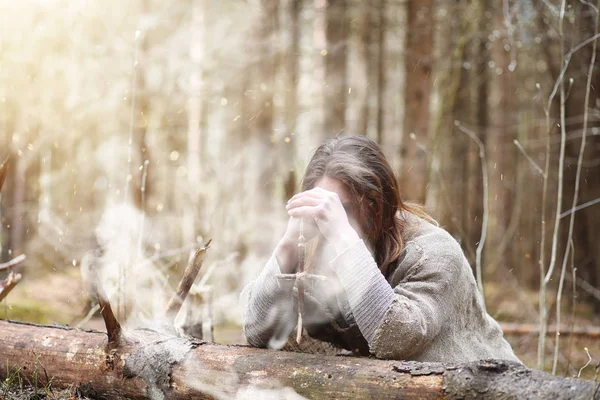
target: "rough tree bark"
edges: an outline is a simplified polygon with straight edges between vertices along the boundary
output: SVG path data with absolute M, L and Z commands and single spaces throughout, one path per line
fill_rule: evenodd
M 436 60 L 434 67 L 435 83 L 431 92 L 432 99 L 440 105 L 432 110 L 430 129 L 430 147 L 429 151 L 430 163 L 427 195 L 425 205 L 433 214 L 438 222 L 456 237 L 460 227 L 453 218 L 459 202 L 455 191 L 458 186 L 455 177 L 457 167 L 453 161 L 453 151 L 457 140 L 463 139 L 464 134 L 455 132 L 450 135 L 446 132 L 454 126 L 454 112 L 456 108 L 461 81 L 461 70 L 455 66 L 463 63 L 466 41 L 466 37 L 469 33 L 469 24 L 458 16 L 466 13 L 470 9 L 462 2 L 457 2 L 446 0 L 442 0 L 437 3 L 438 11 L 436 12 L 433 53 Z
M 126 342 L 109 350 L 106 335 L 100 332 L 86 331 L 56 326 L 41 326 L 0 320 L 0 330 L 3 339 L 0 345 L 0 363 L 10 371 L 21 368 L 20 372 L 31 380 L 36 372 L 39 384 L 46 385 L 45 379 L 52 379 L 52 387 L 64 387 L 75 384 L 83 395 L 113 399 L 165 398 L 170 399 L 215 398 L 232 395 L 249 386 L 270 389 L 288 387 L 309 398 L 375 398 L 379 399 L 413 397 L 428 399 L 562 398 L 581 399 L 599 398 L 599 383 L 589 381 L 557 377 L 510 362 L 495 360 L 481 361 L 458 365 L 380 360 L 364 358 L 324 356 L 250 348 L 243 346 L 225 346 L 189 340 L 149 330 L 138 330 L 128 333 Z M 0 378 L 6 378 L 7 369 L 0 367 Z
M 380 93 L 380 120 L 378 141 L 390 164 L 394 171 L 398 172 L 400 168 L 401 148 L 403 139 L 401 128 L 404 115 L 404 105 L 403 96 L 405 83 L 403 50 L 405 40 L 406 8 L 402 2 L 395 0 L 384 0 L 381 9 L 382 14 L 379 23 L 381 31 L 380 39 L 382 48 L 379 67 L 379 85 L 378 89 Z
M 433 37 L 433 0 L 412 0 L 407 2 L 407 34 L 405 71 L 406 77 L 405 100 L 405 113 L 403 131 L 405 138 L 402 145 L 402 167 L 400 175 L 400 184 L 405 198 L 420 203 L 425 203 L 427 180 L 427 160 L 426 155 L 420 145 L 429 148 L 429 120 L 430 96 L 432 81 Z M 412 140 L 408 140 L 407 134 Z
M 303 3 L 299 0 L 286 0 L 280 3 L 281 13 L 280 44 L 281 50 L 279 59 L 283 96 L 283 128 L 283 139 L 279 144 L 280 148 L 277 152 L 280 178 L 283 183 L 283 196 L 281 200 L 286 201 L 296 193 L 296 154 L 297 138 L 296 129 L 299 110 L 298 97 L 300 38 L 300 12 Z
M 261 0 L 255 3 L 259 8 L 252 34 L 254 39 L 253 48 L 255 52 L 252 62 L 250 73 L 253 80 L 253 88 L 249 126 L 250 134 L 256 145 L 256 156 L 260 157 L 261 164 L 254 182 L 255 186 L 258 190 L 255 212 L 263 213 L 272 210 L 274 183 L 272 178 L 275 174 L 275 166 L 272 159 L 274 138 L 273 121 L 274 116 L 273 107 L 276 64 L 276 43 L 278 27 L 278 2 L 273 0 Z
M 323 131 L 326 136 L 334 136 L 344 131 L 345 127 L 346 99 L 348 89 L 347 84 L 346 68 L 347 56 L 347 43 L 348 39 L 349 23 L 347 16 L 347 4 L 346 0 L 327 0 L 326 13 L 326 37 L 327 45 L 326 49 L 327 53 L 324 57 L 325 69 L 325 76 L 324 101 L 325 107 L 324 116 Z
M 321 144 L 325 138 L 333 137 L 345 131 L 346 102 L 348 89 L 346 72 L 348 28 L 347 7 L 346 0 L 314 0 L 315 12 L 313 34 L 314 62 L 314 95 L 315 107 L 311 116 L 312 120 L 313 139 L 311 149 Z
M 347 71 L 348 91 L 347 96 L 346 129 L 349 134 L 366 134 L 368 126 L 369 98 L 370 92 L 376 84 L 376 80 L 370 81 L 373 76 L 369 71 L 370 61 L 370 45 L 373 37 L 371 27 L 373 20 L 370 9 L 374 8 L 373 1 L 352 0 L 348 2 L 349 34 L 348 32 Z
M 493 37 L 488 66 L 489 92 L 488 103 L 489 124 L 486 131 L 484 140 L 488 160 L 489 182 L 489 235 L 486 243 L 485 260 L 486 265 L 491 261 L 493 250 L 498 248 L 507 232 L 514 206 L 514 189 L 516 181 L 517 150 L 513 143 L 516 138 L 516 98 L 515 93 L 517 86 L 515 69 L 516 65 L 515 52 L 511 50 L 515 44 L 510 11 L 498 6 L 498 4 L 488 3 L 488 11 L 492 13 L 494 21 Z M 506 254 L 499 254 L 496 258 L 498 269 L 505 268 L 509 269 L 510 262 Z M 486 271 L 487 275 L 500 271 Z

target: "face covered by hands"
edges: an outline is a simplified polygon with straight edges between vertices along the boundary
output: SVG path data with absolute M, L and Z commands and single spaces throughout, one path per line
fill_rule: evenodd
M 304 236 L 308 239 L 315 234 L 314 226 L 334 248 L 338 255 L 360 239 L 355 227 L 356 223 L 352 217 L 352 200 L 348 190 L 342 182 L 334 178 L 324 177 L 318 182 L 314 188 L 297 194 L 290 199 L 286 207 L 290 216 L 290 225 L 293 219 L 304 220 Z

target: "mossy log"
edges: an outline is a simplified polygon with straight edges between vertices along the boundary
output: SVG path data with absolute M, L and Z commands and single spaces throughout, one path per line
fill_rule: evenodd
M 53 387 L 77 386 L 82 394 L 95 398 L 118 399 L 194 399 L 233 398 L 250 387 L 256 390 L 291 388 L 300 395 L 313 399 L 352 399 L 373 398 L 378 399 L 417 398 L 421 399 L 484 398 L 539 398 L 600 399 L 600 385 L 590 381 L 557 377 L 510 362 L 490 360 L 458 365 L 377 360 L 364 358 L 323 356 L 252 348 L 244 346 L 225 346 L 190 340 L 146 329 L 126 332 L 117 346 L 109 346 L 106 333 L 55 326 L 44 326 L 0 320 L 0 378 L 17 369 L 25 377 L 44 386 L 51 379 Z

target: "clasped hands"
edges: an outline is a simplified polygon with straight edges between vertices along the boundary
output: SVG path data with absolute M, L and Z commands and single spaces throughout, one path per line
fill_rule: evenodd
M 288 201 L 286 208 L 290 217 L 286 231 L 275 252 L 278 261 L 283 273 L 294 273 L 297 262 L 297 247 L 300 234 L 301 222 L 303 220 L 302 232 L 305 239 L 309 240 L 318 234 L 322 234 L 323 236 L 335 250 L 336 254 L 340 254 L 361 238 L 353 227 L 337 193 L 317 187 L 315 188 L 296 194 Z

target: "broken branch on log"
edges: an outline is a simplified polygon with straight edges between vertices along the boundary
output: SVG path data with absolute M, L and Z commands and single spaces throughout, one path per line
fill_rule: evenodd
M 0 330 L 3 339 L 0 343 L 0 364 L 9 368 L 0 368 L 0 379 L 18 369 L 30 379 L 37 363 L 45 368 L 53 386 L 59 388 L 77 385 L 81 394 L 92 397 L 142 399 L 149 398 L 185 399 L 233 397 L 241 390 L 290 387 L 300 394 L 309 398 L 325 398 L 352 399 L 363 398 L 394 399 L 399 398 L 446 399 L 548 398 L 593 399 L 595 389 L 600 383 L 578 379 L 556 377 L 543 372 L 530 369 L 518 363 L 496 360 L 477 361 L 464 364 L 425 363 L 382 360 L 367 358 L 325 356 L 236 346 L 215 345 L 162 334 L 145 329 L 129 332 L 127 337 L 133 339 L 115 350 L 108 350 L 105 333 L 54 326 L 42 326 L 0 320 Z
M 0 301 L 2 301 L 17 284 L 18 284 L 22 277 L 21 274 L 11 271 L 6 279 L 0 282 Z
M 7 157 L 5 161 L 0 165 L 0 192 L 2 188 L 4 183 L 7 176 L 9 157 Z
M 203 247 L 197 250 L 189 262 L 175 292 L 169 301 L 165 310 L 165 314 L 171 323 L 172 324 L 188 294 L 190 289 L 196 278 L 202 266 L 204 260 L 204 256 L 208 248 L 210 247 L 211 239 L 209 239 Z
M 22 254 L 18 256 L 5 263 L 0 264 L 0 271 L 6 269 L 8 269 L 25 261 L 26 257 L 24 254 Z
M 113 312 L 109 301 L 102 287 L 99 277 L 95 268 L 91 268 L 91 281 L 93 293 L 97 296 L 100 309 L 107 330 L 108 340 L 108 344 L 111 349 L 119 345 L 122 338 L 122 332 L 121 327 Z

